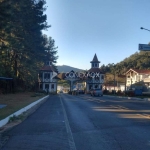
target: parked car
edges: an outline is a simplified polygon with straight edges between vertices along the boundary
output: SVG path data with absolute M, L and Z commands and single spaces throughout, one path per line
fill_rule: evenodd
M 90 92 L 91 96 L 103 96 L 103 91 L 100 89 L 91 89 Z

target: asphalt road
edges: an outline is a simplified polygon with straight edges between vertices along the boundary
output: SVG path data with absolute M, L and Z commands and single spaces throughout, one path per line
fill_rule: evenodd
M 66 131 L 66 127 L 64 119 L 64 115 L 61 102 L 60 101 L 60 97 L 58 96 L 50 96 L 47 101 L 40 106 L 35 112 L 24 121 L 20 124 L 11 130 L 6 133 L 4 137 L 9 138 L 7 142 L 1 149 L 4 150 L 60 150 L 62 149 L 67 150 L 71 149 L 68 140 L 68 135 Z
M 134 100 L 120 99 L 105 97 L 100 97 L 80 96 L 80 98 L 66 95 L 62 95 L 68 118 L 76 147 L 77 150 L 83 150 L 81 149 L 90 150 L 150 150 L 150 104 L 149 102 Z
M 65 94 L 61 94 L 57 96 L 51 96 L 36 112 L 29 117 L 24 122 L 17 126 L 6 134 L 9 138 L 9 139 L 2 149 L 5 150 L 150 150 L 150 102 L 142 101 L 138 100 L 114 98 L 105 96 L 101 97 L 92 97 L 88 95 L 84 95 L 74 96 Z

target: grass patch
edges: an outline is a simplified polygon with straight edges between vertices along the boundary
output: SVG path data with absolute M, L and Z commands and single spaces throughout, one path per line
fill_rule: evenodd
M 4 119 L 5 118 L 11 114 L 17 111 L 33 102 L 45 96 L 46 95 L 41 93 L 39 94 L 40 93 L 28 92 L 24 92 L 22 93 L 9 94 L 5 95 L 0 95 L 0 104 L 4 104 L 8 106 L 5 107 L 0 109 L 0 120 Z

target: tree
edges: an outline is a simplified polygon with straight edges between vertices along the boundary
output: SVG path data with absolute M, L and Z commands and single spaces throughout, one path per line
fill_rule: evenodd
M 49 37 L 49 38 L 45 35 L 43 35 L 45 39 L 46 43 L 45 44 L 46 58 L 44 59 L 49 60 L 51 60 L 53 66 L 57 71 L 57 68 L 55 64 L 57 63 L 58 56 L 57 55 L 57 48 L 59 47 L 55 47 L 55 40 L 51 38 L 53 37 Z
M 22 1 L 14 0 L 0 0 L 0 17 L 1 21 L 0 26 L 0 60 L 1 58 L 0 65 L 0 75 L 3 76 L 13 77 L 17 83 L 18 79 L 24 85 L 32 85 L 35 83 L 37 76 L 37 72 L 39 68 L 43 65 L 43 62 L 47 53 L 45 52 L 46 48 L 47 41 L 45 39 L 42 34 L 42 30 L 46 29 L 50 27 L 47 23 L 47 16 L 44 14 L 46 1 L 44 0 L 20 0 Z M 56 62 L 57 56 L 54 55 L 57 53 L 54 46 L 54 40 L 50 39 L 48 45 L 49 54 L 54 57 L 52 62 Z

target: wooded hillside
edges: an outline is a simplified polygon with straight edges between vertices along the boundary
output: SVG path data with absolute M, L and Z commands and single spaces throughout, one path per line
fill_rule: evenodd
M 115 72 L 116 77 L 116 81 L 117 80 L 121 82 L 124 82 L 124 79 L 120 78 L 117 77 L 118 75 L 122 75 L 126 73 L 125 72 L 131 68 L 138 69 L 143 69 L 150 70 L 150 52 L 149 52 L 139 51 L 141 52 L 137 52 L 126 58 L 122 61 L 116 64 L 114 64 L 102 65 L 101 68 L 106 74 L 107 78 L 107 81 L 111 81 L 110 82 L 114 80 L 114 74 Z M 119 55 L 118 56 L 119 58 Z
M 47 24 L 47 16 L 43 13 L 46 9 L 46 0 L 0 0 L 0 58 L 0 77 L 10 77 L 14 79 L 14 87 L 30 88 L 34 88 L 33 87 L 37 81 L 37 76 L 39 68 L 44 64 L 45 58 L 50 58 L 55 65 L 57 58 L 57 47 L 55 47 L 55 42 L 52 38 L 42 34 L 42 30 L 46 30 L 51 26 Z

